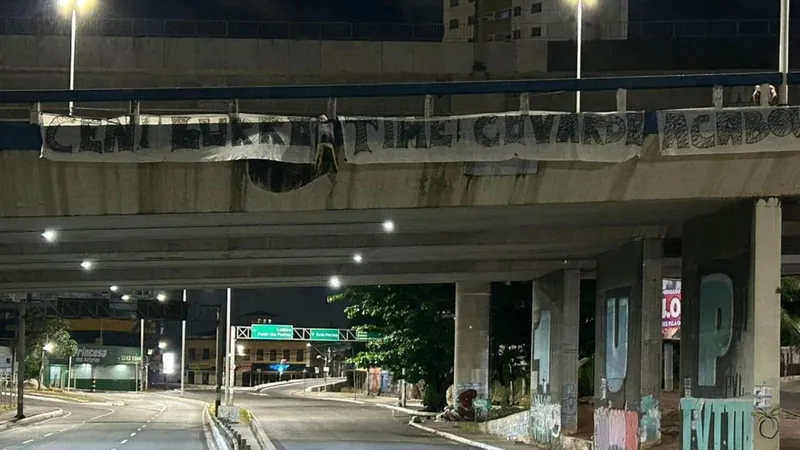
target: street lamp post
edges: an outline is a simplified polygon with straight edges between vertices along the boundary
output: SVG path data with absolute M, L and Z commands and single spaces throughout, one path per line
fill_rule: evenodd
M 78 13 L 87 13 L 91 8 L 92 0 L 57 0 L 59 7 L 64 14 L 69 14 L 71 22 L 70 58 L 69 79 L 69 89 L 74 90 L 75 67 L 76 57 L 76 46 L 78 17 Z M 69 103 L 69 116 L 73 115 L 74 106 L 72 100 Z
M 782 77 L 781 84 L 778 93 L 779 105 L 788 105 L 788 83 L 789 59 L 789 34 L 790 12 L 790 0 L 781 0 L 780 5 L 779 45 L 779 71 Z
M 577 0 L 576 23 L 576 42 L 577 46 L 576 57 L 576 79 L 580 80 L 582 68 L 581 69 L 582 57 L 582 36 L 583 14 L 583 0 Z M 575 112 L 578 113 L 581 111 L 581 90 L 576 90 L 576 97 Z

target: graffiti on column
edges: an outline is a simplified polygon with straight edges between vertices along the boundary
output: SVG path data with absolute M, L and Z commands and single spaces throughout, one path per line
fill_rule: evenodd
M 539 394 L 533 396 L 533 400 L 531 403 L 531 435 L 534 441 L 538 444 L 549 448 L 554 446 L 560 441 L 561 427 L 561 409 L 559 403 L 553 403 L 550 394 Z
M 733 335 L 733 311 L 734 307 L 733 284 L 731 278 L 726 274 L 716 273 L 702 277 L 700 289 L 698 336 L 698 386 L 717 386 L 717 364 L 718 358 L 724 357 L 729 351 Z
M 561 387 L 561 403 L 562 425 L 566 430 L 573 430 L 577 428 L 577 415 L 578 411 L 577 392 L 575 384 L 571 383 L 563 383 Z
M 640 443 L 651 442 L 657 442 L 661 437 L 660 425 L 661 415 L 658 401 L 651 395 L 647 395 L 641 398 L 640 407 L 641 418 L 639 427 L 640 439 Z
M 551 334 L 550 329 L 550 311 L 546 310 L 540 310 L 539 315 L 539 320 L 534 331 L 534 341 L 533 358 L 535 362 L 538 361 L 538 370 L 536 391 L 540 393 L 549 393 L 550 367 Z
M 606 323 L 606 337 L 605 341 L 606 357 L 606 370 L 607 388 L 609 392 L 616 393 L 622 389 L 627 372 L 628 344 L 629 288 L 612 290 L 607 294 Z
M 753 450 L 753 399 L 705 399 L 684 397 L 680 401 L 682 432 L 682 450 L 703 450 L 711 448 L 719 449 L 723 443 L 728 450 Z
M 593 436 L 594 449 L 599 450 L 637 450 L 639 446 L 639 414 L 635 411 L 601 407 L 595 410 L 594 423 L 594 438 Z
M 453 390 L 456 394 L 453 400 L 453 404 L 448 406 L 444 412 L 437 417 L 440 419 L 450 421 L 484 421 L 488 419 L 489 403 L 483 392 L 485 392 L 485 386 L 480 383 L 469 383 L 456 386 Z

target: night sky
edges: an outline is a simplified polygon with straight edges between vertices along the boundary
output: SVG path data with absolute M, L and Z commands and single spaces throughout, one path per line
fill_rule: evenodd
M 288 22 L 323 22 L 440 23 L 442 19 L 442 0 L 94 0 L 101 6 L 97 10 L 101 15 L 131 18 L 156 18 L 214 20 L 242 20 Z M 721 20 L 778 20 L 779 0 L 629 0 L 630 21 Z M 51 15 L 55 9 L 55 0 L 0 0 L 0 14 L 8 16 L 39 15 Z M 800 17 L 798 7 L 792 10 L 792 17 Z
M 402 22 L 419 22 L 423 23 L 440 22 L 442 14 L 442 0 L 239 0 L 93 0 L 99 3 L 97 11 L 106 16 L 123 17 L 222 20 L 282 21 L 301 22 L 379 22 L 383 23 Z M 50 15 L 55 9 L 55 0 L 1 0 L 0 5 L 0 12 L 6 15 Z

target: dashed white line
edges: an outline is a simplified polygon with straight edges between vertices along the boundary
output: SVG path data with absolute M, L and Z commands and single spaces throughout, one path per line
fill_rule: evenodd
M 50 432 L 52 433 L 45 434 L 44 437 L 48 437 L 54 434 L 55 433 Z
M 134 437 L 136 434 L 136 432 L 132 432 L 130 435 L 130 437 Z
M 34 441 L 33 439 L 29 439 L 31 440 L 24 441 L 22 444 L 22 445 L 26 445 Z
M 128 440 L 126 439 L 121 441 L 120 440 L 120 444 L 124 445 L 124 444 L 128 442 Z
M 66 428 L 59 430 L 59 432 L 63 432 L 67 430 L 69 428 Z

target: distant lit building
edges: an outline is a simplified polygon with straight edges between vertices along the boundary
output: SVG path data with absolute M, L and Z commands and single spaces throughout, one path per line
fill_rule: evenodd
M 523 39 L 560 40 L 574 40 L 576 36 L 576 18 L 577 0 L 443 0 L 444 41 L 462 41 L 475 40 L 475 27 L 477 19 L 481 21 L 479 41 L 484 42 L 518 40 Z M 626 39 L 628 34 L 628 0 L 583 0 L 583 40 L 607 39 Z
M 235 385 L 240 386 L 252 386 L 282 379 L 291 379 L 315 376 L 310 368 L 311 364 L 311 353 L 303 341 L 282 341 L 238 340 L 237 345 L 237 352 L 235 360 L 236 369 Z M 217 341 L 215 336 L 197 336 L 186 338 L 186 384 L 211 385 L 216 384 L 216 351 Z

